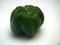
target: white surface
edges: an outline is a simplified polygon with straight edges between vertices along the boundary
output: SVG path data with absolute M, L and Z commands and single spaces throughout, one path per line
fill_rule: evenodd
M 59 43 L 60 39 L 59 37 L 60 31 L 60 26 L 59 28 L 60 24 L 60 7 L 59 3 L 60 5 L 59 0 L 53 1 L 55 0 L 51 1 L 47 0 L 49 1 L 42 0 L 44 1 L 34 0 L 35 1 L 31 0 L 14 0 L 16 1 L 12 0 L 14 1 L 10 0 L 0 0 L 0 45 L 59 45 L 60 41 Z M 40 31 L 38 32 L 34 38 L 30 39 L 17 38 L 13 37 L 10 33 L 11 32 L 10 27 L 10 18 L 12 10 L 16 8 L 17 6 L 28 5 L 30 5 L 28 4 L 40 7 L 44 14 L 45 18 L 44 23 L 41 27 Z

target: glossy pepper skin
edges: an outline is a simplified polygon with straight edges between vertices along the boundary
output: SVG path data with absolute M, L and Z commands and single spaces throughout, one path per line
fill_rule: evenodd
M 28 36 L 26 37 L 33 37 L 38 30 L 39 27 L 43 24 L 44 20 L 44 16 L 41 10 L 41 9 L 36 6 L 28 5 L 24 6 L 19 6 L 15 8 L 12 12 L 10 20 L 10 24 L 12 32 L 17 35 L 21 35 L 24 34 Z

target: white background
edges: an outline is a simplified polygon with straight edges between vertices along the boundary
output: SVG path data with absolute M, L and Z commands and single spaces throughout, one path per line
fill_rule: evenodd
M 60 1 L 58 0 L 0 0 L 0 45 L 60 45 L 60 37 L 59 39 L 60 33 Z M 13 10 L 14 9 L 18 6 L 24 6 L 25 5 L 32 5 L 40 7 L 42 11 L 44 14 L 45 19 L 43 24 L 39 30 L 39 32 L 37 32 L 37 34 L 33 37 L 35 38 L 29 39 L 23 38 L 19 37 L 19 38 L 12 36 L 10 26 L 10 19 L 11 13 Z

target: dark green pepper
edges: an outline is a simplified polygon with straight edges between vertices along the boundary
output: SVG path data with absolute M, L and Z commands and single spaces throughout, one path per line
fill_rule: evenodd
M 43 24 L 44 20 L 44 16 L 41 10 L 41 9 L 36 6 L 28 5 L 24 6 L 23 8 L 23 6 L 19 6 L 15 8 L 17 9 L 14 9 L 11 15 L 10 22 L 11 28 L 13 33 L 17 35 L 20 35 L 24 34 L 28 36 L 29 37 L 33 37 L 38 30 L 39 27 Z

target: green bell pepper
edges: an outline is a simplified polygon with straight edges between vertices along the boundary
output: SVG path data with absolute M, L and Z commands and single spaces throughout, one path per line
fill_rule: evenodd
M 10 20 L 11 29 L 14 34 L 19 35 L 25 34 L 26 35 L 29 37 L 33 37 L 38 30 L 39 27 L 43 24 L 44 20 L 44 16 L 41 10 L 41 9 L 36 6 L 28 5 L 24 6 L 19 6 L 15 8 L 12 12 Z

